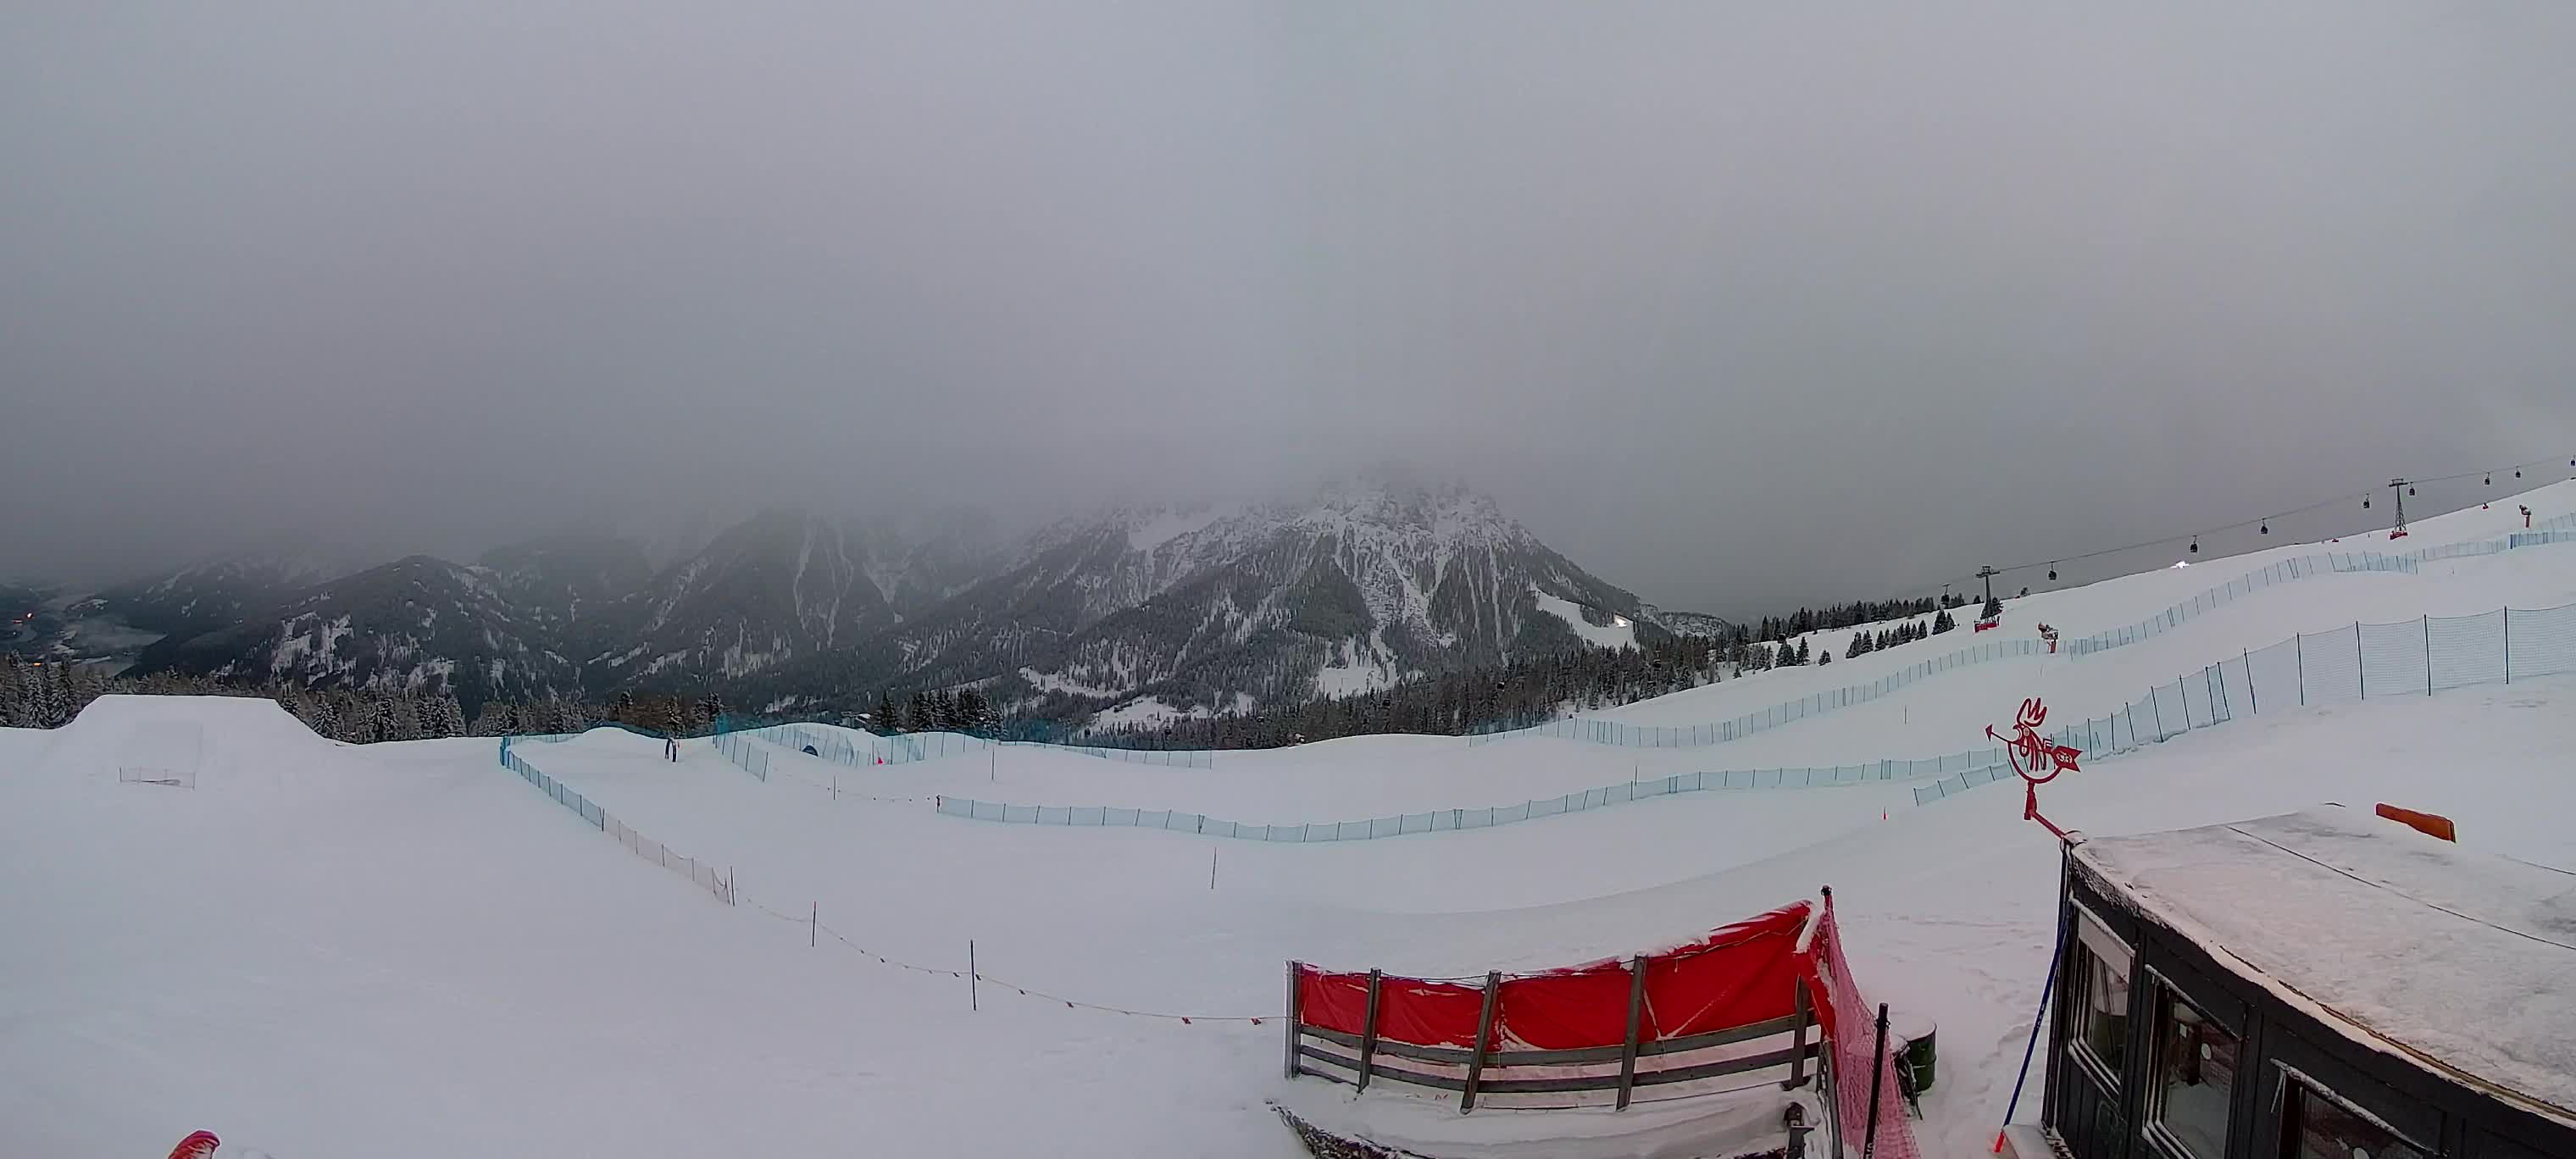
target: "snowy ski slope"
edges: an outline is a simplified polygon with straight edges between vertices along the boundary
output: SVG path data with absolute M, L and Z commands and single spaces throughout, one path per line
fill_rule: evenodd
M 1832 883 L 1859 977 L 1880 998 L 1940 1022 L 1941 1081 L 1925 1100 L 1927 1154 L 1982 1154 L 2012 1083 L 2046 963 L 2057 853 L 2003 784 L 1916 809 L 1905 785 L 1696 793 L 1486 830 L 1314 845 L 1223 842 L 1163 831 L 992 824 L 936 815 L 922 798 L 939 793 L 1301 819 L 1489 804 L 1673 772 L 1957 751 L 2035 692 L 2072 718 L 2296 630 L 2576 601 L 2576 547 L 2548 546 L 2382 574 L 2331 576 L 2256 593 L 2154 640 L 2085 657 L 2001 661 L 1944 674 L 1878 701 L 1705 750 L 1635 750 L 1545 738 L 1471 748 L 1458 738 L 1372 737 L 1224 757 L 1214 769 L 1157 768 L 1018 749 L 876 770 L 775 750 L 765 783 L 694 741 L 672 765 L 654 741 L 605 730 L 520 754 L 641 831 L 730 871 L 739 907 L 654 868 L 498 766 L 486 740 L 350 747 L 320 740 L 265 702 L 115 697 L 55 733 L 0 733 L 0 1155 L 155 1155 L 198 1126 L 245 1153 L 406 1157 L 756 1154 L 1297 1156 L 1264 1100 L 1394 1142 L 1515 1155 L 1514 1139 L 1656 1127 L 1665 1143 L 1727 1128 L 1680 1112 L 1458 1116 L 1449 1104 L 1278 1079 L 1278 1025 L 1209 1020 L 1275 1014 L 1285 958 L 1437 976 L 1564 964 L 1665 945 Z M 2574 868 L 2576 677 L 2262 715 L 2187 735 L 2048 787 L 2051 816 L 2095 834 L 2137 832 L 2282 812 L 2322 801 L 2393 801 L 2454 816 L 2466 844 Z M 2144 617 L 2267 561 L 2267 552 L 2009 602 L 2007 632 L 2047 619 L 2070 638 Z M 1907 648 L 1949 647 L 1965 635 L 1692 691 L 1604 714 L 1642 724 L 1706 721 L 1911 662 Z M 203 727 L 206 753 L 195 790 L 117 783 L 116 755 L 136 730 L 176 721 Z M 2502 534 L 2509 504 L 2418 522 L 2411 546 Z M 2576 506 L 2564 484 L 2526 498 L 2546 518 Z M 985 980 L 968 1010 L 968 939 Z M 1622 1154 L 1600 1138 L 1556 1154 Z

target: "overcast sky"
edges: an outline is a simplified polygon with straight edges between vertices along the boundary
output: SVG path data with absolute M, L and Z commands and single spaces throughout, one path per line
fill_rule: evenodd
M 786 498 L 853 512 L 946 500 L 1043 506 L 1291 487 L 1387 458 L 1481 486 L 1560 551 L 1655 603 L 1735 613 L 1902 590 L 1965 571 L 2233 522 L 2387 480 L 2576 454 L 2576 8 L 2563 3 L 2042 4 L 898 3 L 103 4 L 38 0 L 0 14 L 0 573 L 78 575 L 141 567 L 285 530 L 454 556 L 569 520 Z

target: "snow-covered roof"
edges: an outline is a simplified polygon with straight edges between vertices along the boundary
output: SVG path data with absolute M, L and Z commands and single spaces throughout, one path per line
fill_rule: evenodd
M 2202 946 L 2224 963 L 2376 1050 L 2390 1050 L 2563 1120 L 2576 1121 L 2576 874 L 2459 847 L 2361 809 L 2323 806 L 2276 817 L 2160 833 L 2090 840 L 2076 848 L 2077 862 L 2159 922 Z

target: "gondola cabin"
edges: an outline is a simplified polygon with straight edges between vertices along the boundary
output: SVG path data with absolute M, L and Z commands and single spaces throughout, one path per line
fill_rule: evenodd
M 2327 806 L 2271 818 L 2153 834 L 2077 841 L 2066 854 L 2042 1118 L 2050 1147 L 2078 1159 L 2564 1159 L 2576 1155 L 2576 875 L 2463 847 L 2364 809 Z

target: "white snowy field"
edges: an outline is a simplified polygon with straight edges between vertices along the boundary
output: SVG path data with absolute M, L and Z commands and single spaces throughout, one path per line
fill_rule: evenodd
M 1280 1025 L 1205 1020 L 1278 1012 L 1284 959 L 1439 976 L 1568 964 L 1669 944 L 1832 884 L 1856 970 L 1872 996 L 1938 1020 L 1942 1063 L 1920 1128 L 1927 1155 L 1982 1155 L 2011 1086 L 2048 960 L 2058 853 L 2007 782 L 1914 809 L 1905 785 L 1688 794 L 1492 829 L 1308 846 L 1219 841 L 1161 831 L 990 824 L 862 797 L 954 792 L 1011 801 L 1168 807 L 1282 822 L 1486 804 L 1687 769 L 1818 763 L 1968 748 L 2034 690 L 2069 718 L 2157 682 L 2302 628 L 2576 599 L 2576 548 L 2548 546 L 2397 575 L 2334 576 L 2255 595 L 2155 641 L 2075 660 L 1981 664 L 1774 734 L 1699 750 L 1633 750 L 1542 739 L 1471 748 L 1455 738 L 1363 737 L 1173 770 L 1022 750 L 915 765 L 853 770 L 778 750 L 764 784 L 692 741 L 673 765 L 653 742 L 606 730 L 520 754 L 644 833 L 735 874 L 739 907 L 645 863 L 498 765 L 486 740 L 350 747 L 319 740 L 264 701 L 113 697 L 54 733 L 0 732 L 0 1156 L 156 1155 L 199 1126 L 246 1154 L 375 1156 L 863 1153 L 897 1155 L 1299 1155 L 1264 1102 L 1431 1131 L 1455 1113 L 1377 1090 L 1359 1117 L 1345 1088 L 1280 1080 Z M 2042 791 L 2052 818 L 2106 836 L 2383 799 L 2455 817 L 2464 843 L 2574 869 L 2576 678 L 2562 677 L 2243 718 L 2059 780 Z M 2073 636 L 2141 617 L 2266 562 L 2255 556 L 2016 602 Z M 176 719 L 205 727 L 197 789 L 118 783 L 117 758 L 138 731 Z M 1607 1113 L 1479 1113 L 1475 1131 L 1597 1134 Z M 1746 695 L 1767 703 L 1797 694 L 1762 676 L 1664 699 Z M 1649 703 L 1627 710 L 1703 721 L 1743 710 Z M 1018 994 L 1020 988 L 1192 1020 L 1111 1013 Z M 964 972 L 969 938 L 985 982 L 971 1012 Z M 2416 544 L 2474 537 L 2426 520 Z M 868 952 L 808 932 L 807 914 Z M 1847 678 L 1842 664 L 1781 676 Z

